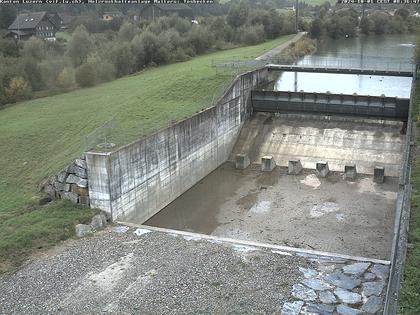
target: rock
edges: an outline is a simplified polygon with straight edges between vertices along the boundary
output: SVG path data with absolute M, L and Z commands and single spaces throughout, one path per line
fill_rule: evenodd
M 334 294 L 330 291 L 323 291 L 319 293 L 319 298 L 322 303 L 327 304 L 335 304 L 336 302 L 336 298 Z
M 361 284 L 361 280 L 360 279 L 356 279 L 345 275 L 343 273 L 337 272 L 338 273 L 333 273 L 326 276 L 325 280 L 334 285 L 340 288 L 351 290 L 353 290 L 353 289 Z
M 340 288 L 338 288 L 334 290 L 334 294 L 343 302 L 349 304 L 356 304 L 361 302 L 362 298 L 360 294 L 351 292 Z
M 79 167 L 75 165 L 71 165 L 68 169 L 68 172 L 72 174 L 74 174 L 78 177 L 85 179 L 87 179 L 87 173 L 86 169 Z
M 80 178 L 73 174 L 70 174 L 67 179 L 66 182 L 69 184 L 75 184 L 80 187 L 84 188 L 88 187 L 88 181 L 85 179 Z
M 43 191 L 47 194 L 52 198 L 55 198 L 55 193 L 56 191 L 54 187 L 52 187 L 54 186 L 50 184 L 45 186 L 44 185 Z
M 332 287 L 331 285 L 322 280 L 312 278 L 310 279 L 306 279 L 302 281 L 303 284 L 310 288 L 314 290 L 321 291 L 328 290 L 326 289 L 331 289 Z
M 93 233 L 92 227 L 88 225 L 82 224 L 77 224 L 75 228 L 76 232 L 76 236 L 81 238 L 87 235 L 89 235 Z
M 79 200 L 79 199 L 78 195 L 71 192 L 60 192 L 60 195 L 61 199 L 68 200 L 72 202 L 73 203 L 77 204 Z
M 70 184 L 63 183 L 56 181 L 54 184 L 55 189 L 58 191 L 62 191 L 69 192 L 70 190 Z
M 90 200 L 88 196 L 79 196 L 79 203 L 83 206 L 89 206 L 90 204 Z
M 77 166 L 84 169 L 87 169 L 87 164 L 85 160 L 83 159 L 76 159 L 74 163 Z
M 305 268 L 299 267 L 299 271 L 302 272 L 305 278 L 312 278 L 317 276 L 318 274 L 318 272 L 316 270 L 308 268 Z
M 372 273 L 367 273 L 364 275 L 364 279 L 369 280 L 374 280 L 376 279 L 376 275 Z
M 372 282 L 366 282 L 362 284 L 363 291 L 362 292 L 366 297 L 373 296 L 371 295 L 380 296 L 382 292 L 382 291 L 385 286 L 385 282 L 381 280 L 382 281 Z
M 338 314 L 343 315 L 357 315 L 363 313 L 360 310 L 348 307 L 348 306 L 341 304 L 338 307 L 337 305 L 337 310 Z
M 119 234 L 123 234 L 127 232 L 128 230 L 129 232 L 129 227 L 125 226 L 118 226 L 114 228 L 113 227 L 112 232 Z
M 301 284 L 295 284 L 294 286 L 293 284 L 292 294 L 295 298 L 306 301 L 312 301 L 316 300 L 317 296 L 317 295 L 314 290 L 310 289 L 306 287 Z
M 38 204 L 42 206 L 47 204 L 51 202 L 52 200 L 53 199 L 49 196 L 45 197 L 44 197 L 39 200 Z
M 372 272 L 378 277 L 385 280 L 388 279 L 389 275 L 389 266 L 376 264 L 371 268 L 371 272 Z
M 104 228 L 103 220 L 102 219 L 101 215 L 95 215 L 92 219 L 90 226 L 95 230 L 100 230 Z
M 334 306 L 322 304 L 317 304 L 309 303 L 305 306 L 306 312 L 307 313 L 313 313 L 323 315 L 332 315 L 334 310 Z
M 103 212 L 101 212 L 100 215 L 102 220 L 103 226 L 106 226 L 108 223 L 108 219 L 107 215 Z
M 56 177 L 56 179 L 58 182 L 65 183 L 66 178 L 67 176 L 67 172 L 65 171 L 63 171 L 59 173 Z
M 79 195 L 80 196 L 89 196 L 89 190 L 87 188 L 83 188 L 78 186 L 75 184 L 71 184 L 71 186 L 70 191 Z
M 369 298 L 368 299 L 364 305 L 363 305 L 362 309 L 364 312 L 374 314 L 381 310 L 383 306 L 383 299 L 380 297 L 373 296 Z
M 370 264 L 371 263 L 353 263 L 353 264 L 342 267 L 345 274 L 357 275 L 361 275 L 362 274 L 369 268 Z
M 283 307 L 281 311 L 281 315 L 299 315 L 300 312 L 304 303 L 303 301 L 297 301 L 293 302 L 290 302 L 284 303 Z

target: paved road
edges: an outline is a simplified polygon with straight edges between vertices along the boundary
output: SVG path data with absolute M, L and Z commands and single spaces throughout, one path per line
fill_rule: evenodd
M 306 32 L 301 32 L 297 34 L 293 37 L 293 38 L 286 42 L 276 47 L 260 56 L 255 59 L 258 60 L 268 60 L 279 54 L 292 43 L 296 42 L 297 41 L 302 38 L 302 36 L 306 34 Z

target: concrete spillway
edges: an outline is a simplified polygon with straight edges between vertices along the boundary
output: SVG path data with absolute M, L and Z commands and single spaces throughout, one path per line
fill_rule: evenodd
M 279 166 L 288 166 L 288 161 L 294 159 L 301 160 L 303 167 L 309 169 L 314 169 L 317 162 L 321 160 L 329 163 L 330 170 L 334 171 L 343 172 L 346 164 L 356 164 L 358 173 L 373 174 L 374 168 L 379 165 L 385 167 L 386 175 L 395 177 L 399 176 L 405 137 L 401 132 L 403 127 L 403 122 L 369 120 L 341 117 L 329 117 L 310 115 L 300 115 L 284 114 L 278 115 L 262 113 L 254 114 L 246 123 L 232 152 L 230 159 L 234 160 L 236 154 L 244 153 L 249 155 L 251 163 L 260 163 L 262 156 L 272 155 Z

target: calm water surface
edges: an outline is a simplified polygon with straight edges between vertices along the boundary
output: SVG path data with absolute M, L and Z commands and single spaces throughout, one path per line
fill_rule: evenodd
M 304 66 L 337 67 L 381 69 L 400 70 L 411 70 L 411 62 L 415 47 L 415 35 L 388 35 L 386 36 L 365 36 L 354 38 L 334 40 L 328 39 L 320 44 L 316 53 L 298 60 L 297 64 Z M 383 95 L 394 97 L 409 98 L 411 86 L 411 78 L 384 76 L 378 76 L 358 75 L 281 72 L 273 88 L 278 91 L 292 91 L 325 92 L 349 94 L 356 93 L 360 95 Z

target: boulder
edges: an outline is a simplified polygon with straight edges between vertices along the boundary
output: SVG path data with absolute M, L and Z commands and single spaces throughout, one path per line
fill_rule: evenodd
M 288 302 L 284 304 L 281 313 L 283 315 L 299 315 L 304 304 L 304 302 L 302 301 L 296 301 L 294 302 Z
M 343 302 L 347 304 L 357 304 L 361 302 L 362 300 L 362 298 L 360 294 L 351 292 L 340 288 L 338 288 L 334 290 L 334 294 Z
M 63 199 L 71 201 L 73 203 L 77 204 L 79 201 L 79 196 L 77 194 L 70 192 L 60 192 L 60 196 L 62 200 Z
M 317 299 L 317 295 L 315 292 L 315 291 L 300 284 L 294 284 L 292 290 L 292 295 L 297 299 L 303 300 L 306 301 L 314 301 Z
M 338 306 L 337 307 L 337 313 L 341 315 L 357 315 L 363 313 L 360 310 L 348 307 L 348 306 L 341 304 Z
M 92 227 L 88 225 L 83 224 L 79 224 L 75 226 L 76 235 L 77 237 L 81 237 L 80 238 L 93 233 Z
M 352 263 L 354 264 L 347 265 L 343 267 L 343 270 L 345 274 L 358 275 L 362 274 L 369 268 L 370 264 L 371 263 Z
M 104 226 L 103 220 L 101 215 L 95 215 L 92 219 L 91 224 L 90 224 L 94 231 L 95 230 L 101 230 L 105 227 Z
M 64 171 L 60 172 L 58 175 L 57 173 L 56 180 L 59 182 L 64 183 L 68 174 L 67 173 L 66 171 Z
M 78 177 L 85 179 L 87 179 L 87 170 L 85 168 L 81 168 L 81 167 L 75 165 L 71 165 L 68 169 L 68 171 L 70 174 L 74 174 Z
M 67 179 L 66 182 L 69 184 L 75 184 L 80 187 L 85 188 L 89 187 L 88 186 L 88 181 L 85 179 L 83 179 L 73 174 L 70 174 Z
M 76 159 L 74 163 L 77 166 L 84 169 L 87 169 L 87 164 L 85 159 Z
M 363 306 L 362 309 L 365 313 L 376 314 L 383 306 L 383 299 L 380 297 L 373 296 L 369 298 L 368 298 L 366 302 Z
M 62 191 L 69 192 L 70 190 L 70 184 L 63 183 L 56 181 L 54 184 L 54 186 L 57 192 L 58 191 Z

